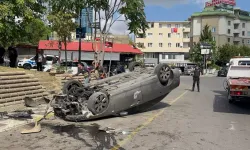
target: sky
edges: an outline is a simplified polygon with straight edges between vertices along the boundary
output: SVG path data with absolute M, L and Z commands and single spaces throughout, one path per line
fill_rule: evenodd
M 204 6 L 204 3 L 208 0 L 144 0 L 145 4 L 145 12 L 147 20 L 148 21 L 183 21 L 187 19 L 195 12 L 199 12 L 203 10 Z M 116 22 L 118 23 L 114 23 L 111 29 L 111 32 L 115 34 L 127 34 L 130 32 L 128 31 L 127 30 L 127 26 L 125 22 Z M 242 9 L 248 11 L 250 11 L 250 0 L 236 0 L 236 5 Z

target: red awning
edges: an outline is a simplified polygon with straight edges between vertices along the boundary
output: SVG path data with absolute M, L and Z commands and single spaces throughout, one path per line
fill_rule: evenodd
M 127 44 L 123 44 L 113 43 L 113 48 L 109 47 L 105 47 L 105 52 L 110 52 L 112 51 L 114 53 L 129 53 L 138 54 L 142 54 L 141 50 L 138 49 L 133 47 L 132 45 Z M 46 40 L 40 40 L 39 42 L 38 49 L 45 50 L 58 50 L 58 41 Z M 90 42 L 82 42 L 81 45 L 81 50 L 87 52 L 94 52 L 93 48 L 97 47 L 97 49 L 100 49 L 101 44 L 99 43 L 95 44 L 97 45 L 96 47 L 94 43 Z M 68 43 L 67 44 L 67 50 L 72 51 L 78 51 L 79 47 L 79 42 L 70 42 Z M 66 49 L 65 48 L 63 42 L 62 45 L 62 50 Z

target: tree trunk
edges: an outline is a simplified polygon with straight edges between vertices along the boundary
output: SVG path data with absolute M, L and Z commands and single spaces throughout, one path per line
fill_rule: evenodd
M 65 62 L 66 72 L 67 70 L 67 41 L 65 37 L 64 41 L 65 51 Z
M 58 53 L 59 61 L 59 67 L 61 63 L 61 50 L 62 44 L 61 46 L 61 41 L 59 39 L 58 49 L 59 49 Z

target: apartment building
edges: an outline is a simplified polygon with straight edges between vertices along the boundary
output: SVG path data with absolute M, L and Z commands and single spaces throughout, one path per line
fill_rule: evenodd
M 150 28 L 146 31 L 146 35 L 144 38 L 142 34 L 135 37 L 135 42 L 137 46 L 138 47 L 143 51 L 145 60 L 146 62 L 151 60 L 152 61 L 156 60 L 159 64 L 159 62 L 164 63 L 171 63 L 180 66 L 184 66 L 188 61 L 187 62 L 188 57 L 190 41 L 190 22 L 188 21 L 160 21 L 156 22 L 149 22 L 149 26 Z
M 191 43 L 195 42 L 199 42 L 199 38 L 201 33 L 203 29 L 206 24 L 210 26 L 211 32 L 212 32 L 213 40 L 216 41 L 216 45 L 219 46 L 223 45 L 227 43 L 238 45 L 243 45 L 250 46 L 250 12 L 245 11 L 235 7 L 236 4 L 234 0 L 229 1 L 223 0 L 214 0 L 209 3 L 208 3 L 203 11 L 192 14 L 191 19 Z

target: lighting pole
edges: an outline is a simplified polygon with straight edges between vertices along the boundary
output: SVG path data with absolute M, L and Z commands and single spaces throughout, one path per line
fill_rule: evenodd
M 79 46 L 78 57 L 79 55 L 78 59 L 78 63 L 81 63 L 81 43 L 82 29 L 82 9 L 80 9 L 79 14 L 80 12 L 79 17 L 80 15 L 79 20 L 79 27 L 80 25 L 79 29 L 80 27 L 79 34 Z

